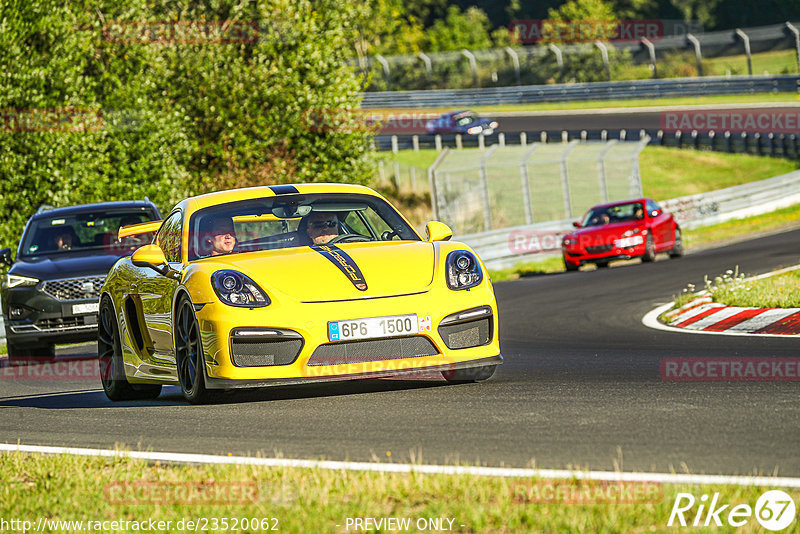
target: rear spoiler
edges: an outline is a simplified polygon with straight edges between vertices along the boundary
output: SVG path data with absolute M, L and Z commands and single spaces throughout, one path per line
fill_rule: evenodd
M 157 231 L 160 227 L 163 221 L 161 220 L 155 220 L 121 227 L 118 232 L 118 239 L 122 239 L 130 236 L 153 232 Z

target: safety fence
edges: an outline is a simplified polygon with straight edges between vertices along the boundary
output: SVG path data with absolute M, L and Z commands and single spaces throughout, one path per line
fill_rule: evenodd
M 660 205 L 666 211 L 672 213 L 683 228 L 688 229 L 717 224 L 730 220 L 766 213 L 800 203 L 800 170 L 787 174 L 759 181 L 710 192 L 661 201 Z M 454 238 L 471 245 L 490 268 L 502 268 L 511 266 L 521 261 L 561 255 L 561 243 L 563 236 L 573 230 L 572 223 L 575 218 L 562 219 L 527 225 L 522 225 L 490 231 L 459 235 Z
M 789 69 L 771 73 L 800 73 L 800 22 L 787 22 L 768 26 L 703 33 L 702 28 L 689 25 L 665 35 L 643 35 L 625 40 L 616 40 L 612 43 L 592 40 L 586 43 L 568 44 L 552 40 L 529 46 L 517 46 L 486 50 L 466 50 L 410 55 L 361 57 L 355 61 L 355 66 L 370 83 L 367 95 L 399 90 L 410 90 L 477 87 L 489 88 L 543 84 L 553 80 L 557 83 L 569 81 L 609 81 L 613 79 L 656 78 L 684 77 L 687 70 L 700 77 L 711 74 L 704 66 L 704 59 L 715 57 L 742 56 L 747 59 L 730 74 L 761 74 L 768 68 L 774 68 L 774 64 L 760 63 L 758 53 L 779 50 L 794 50 L 798 56 Z M 580 69 L 588 63 L 597 64 L 597 69 Z M 636 65 L 644 67 L 637 72 Z
M 525 146 L 506 146 L 494 145 L 483 151 L 444 151 L 428 170 L 434 218 L 451 226 L 457 235 L 487 232 L 497 229 L 574 217 L 582 213 L 593 204 L 641 195 L 641 180 L 638 161 L 639 154 L 647 142 L 646 138 L 639 142 L 620 142 L 615 140 L 604 142 L 533 143 Z

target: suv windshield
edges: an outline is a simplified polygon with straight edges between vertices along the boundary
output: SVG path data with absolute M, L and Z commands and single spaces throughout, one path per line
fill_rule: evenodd
M 630 203 L 601 208 L 593 208 L 585 216 L 581 225 L 582 227 L 593 226 L 600 226 L 612 223 L 634 221 L 643 219 L 644 213 L 643 204 L 639 202 Z
M 121 242 L 116 238 L 120 227 L 154 220 L 157 216 L 149 210 L 135 209 L 107 211 L 102 213 L 88 212 L 34 219 L 25 234 L 20 253 L 24 257 L 55 254 L 67 254 L 71 252 L 93 250 L 105 250 L 110 253 L 122 255 L 152 241 L 152 234 L 143 234 L 126 238 Z
M 419 240 L 418 235 L 389 204 L 378 198 L 367 195 L 339 194 L 309 194 L 305 195 L 283 195 L 221 204 L 198 211 L 191 217 L 189 243 L 189 261 L 216 255 L 295 247 L 366 241 Z

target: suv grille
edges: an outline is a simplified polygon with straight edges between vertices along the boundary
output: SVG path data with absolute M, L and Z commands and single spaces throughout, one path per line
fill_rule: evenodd
M 44 329 L 71 328 L 85 325 L 84 316 L 76 316 L 74 317 L 69 317 L 52 319 L 40 319 L 35 323 L 39 328 Z
M 99 296 L 105 277 L 92 277 L 88 278 L 79 278 L 49 281 L 43 285 L 43 291 L 58 300 L 74 300 L 85 299 Z M 89 284 L 91 283 L 91 289 L 87 291 L 88 285 L 84 289 L 84 284 Z

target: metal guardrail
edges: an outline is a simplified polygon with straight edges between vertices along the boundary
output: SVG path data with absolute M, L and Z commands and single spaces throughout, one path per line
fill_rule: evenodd
M 487 136 L 457 136 L 452 134 L 430 135 L 375 136 L 374 140 L 376 149 L 386 151 L 395 149 L 400 150 L 459 148 L 480 148 L 490 146 L 494 144 L 511 145 L 529 144 L 533 142 L 565 142 L 573 140 L 599 140 L 603 141 L 615 139 L 633 141 L 641 140 L 645 136 L 650 137 L 650 144 L 671 147 L 701 149 L 732 153 L 746 153 L 757 155 L 800 159 L 800 132 L 796 134 L 763 132 L 672 132 L 649 128 L 644 129 L 574 130 L 525 132 L 518 134 L 494 134 Z
M 376 93 L 364 93 L 361 105 L 365 109 L 388 108 L 454 108 L 480 106 L 553 102 L 569 102 L 593 100 L 615 100 L 687 96 L 698 96 L 782 92 L 798 92 L 799 75 L 783 75 L 779 76 L 743 76 L 670 79 L 583 83 L 555 85 L 538 85 L 474 89 L 444 90 L 392 91 Z
M 674 215 L 683 228 L 689 229 L 721 223 L 729 220 L 766 213 L 800 203 L 800 170 L 787 174 L 759 181 L 710 192 L 661 201 L 660 206 Z M 456 240 L 464 242 L 472 246 L 490 268 L 503 268 L 511 266 L 520 261 L 561 255 L 561 237 L 573 230 L 570 220 L 558 220 L 488 232 L 454 236 Z

